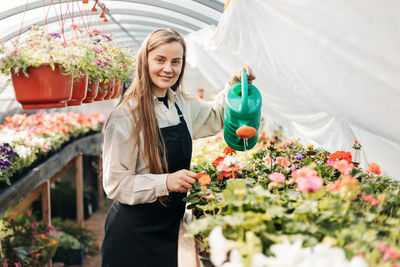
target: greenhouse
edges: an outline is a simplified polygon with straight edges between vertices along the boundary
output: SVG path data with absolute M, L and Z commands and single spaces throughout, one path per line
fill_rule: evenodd
M 0 267 L 17 266 L 83 266 L 276 267 L 340 266 L 359 267 L 375 266 L 400 267 L 400 107 L 397 103 L 400 98 L 400 1 L 329 0 L 325 1 L 245 0 L 15 0 L 4 2 L 0 9 Z

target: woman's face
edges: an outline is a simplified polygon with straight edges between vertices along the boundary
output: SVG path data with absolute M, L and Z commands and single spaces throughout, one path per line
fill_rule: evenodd
M 178 42 L 172 42 L 164 44 L 153 50 L 148 54 L 148 59 L 149 73 L 153 86 L 154 93 L 158 96 L 164 96 L 167 89 L 174 85 L 178 79 L 182 69 L 183 53 L 183 49 L 182 45 Z M 162 93 L 163 91 L 164 95 L 159 95 L 156 93 Z

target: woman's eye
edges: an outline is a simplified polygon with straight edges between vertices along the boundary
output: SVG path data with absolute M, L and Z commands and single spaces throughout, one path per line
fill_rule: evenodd
M 164 60 L 160 58 L 155 61 L 161 62 L 164 62 Z
M 177 60 L 178 61 L 174 61 L 171 63 L 175 64 L 179 64 L 181 62 Z

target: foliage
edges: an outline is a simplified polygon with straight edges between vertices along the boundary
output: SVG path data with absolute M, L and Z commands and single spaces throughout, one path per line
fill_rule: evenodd
M 77 226 L 76 223 L 70 220 L 63 220 L 59 218 L 54 218 L 52 221 L 53 226 L 58 230 L 75 238 L 84 246 L 85 254 L 86 255 L 93 255 L 97 253 L 98 251 L 98 246 L 96 242 L 96 239 L 93 233 L 85 229 L 82 229 Z
M 47 225 L 42 222 L 38 222 L 28 209 L 26 214 L 22 214 L 13 222 L 2 221 L 3 225 L 1 228 L 3 234 L 1 242 L 2 250 L 2 255 L 5 257 L 0 261 L 4 264 L 5 263 L 11 266 L 44 266 L 46 262 L 50 260 L 54 253 L 57 247 L 57 241 L 58 237 L 57 232 L 52 227 Z
M 190 203 L 189 207 L 198 219 L 188 226 L 190 233 L 200 238 L 205 246 L 208 247 L 210 233 L 217 226 L 222 228 L 223 236 L 230 241 L 230 251 L 237 249 L 240 253 L 244 266 L 250 266 L 254 255 L 259 252 L 267 256 L 272 256 L 271 245 L 282 243 L 286 239 L 292 242 L 300 240 L 304 247 L 311 247 L 322 243 L 343 248 L 348 259 L 361 255 L 368 264 L 379 266 L 391 266 L 400 262 L 400 233 L 397 228 L 400 223 L 400 193 L 399 183 L 387 177 L 379 176 L 380 169 L 374 168 L 375 172 L 365 172 L 354 162 L 348 162 L 349 157 L 348 153 L 336 153 L 347 158 L 338 157 L 333 160 L 328 151 L 310 146 L 304 147 L 296 141 L 284 141 L 277 135 L 270 138 L 262 134 L 259 142 L 253 150 L 241 153 L 227 149 L 214 159 L 207 161 L 199 161 L 195 156 L 194 161 L 198 163 L 192 167 L 193 171 L 211 176 L 211 181 L 207 184 L 195 183 L 186 200 Z M 204 149 L 220 147 L 221 139 L 217 137 L 218 141 L 208 140 L 206 146 L 198 148 L 201 153 L 200 157 L 204 158 Z

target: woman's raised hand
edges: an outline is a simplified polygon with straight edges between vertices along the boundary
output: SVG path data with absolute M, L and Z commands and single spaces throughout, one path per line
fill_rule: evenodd
M 193 172 L 188 170 L 183 169 L 176 172 L 169 174 L 168 174 L 166 183 L 168 191 L 173 192 L 180 192 L 184 193 L 191 189 L 196 180 L 195 178 L 197 174 Z
M 231 77 L 229 81 L 229 84 L 232 85 L 241 81 L 241 72 L 244 70 L 246 70 L 247 75 L 248 83 L 252 83 L 252 81 L 256 78 L 252 70 L 249 66 L 245 65 L 235 72 Z

